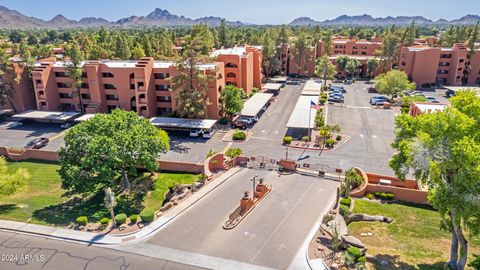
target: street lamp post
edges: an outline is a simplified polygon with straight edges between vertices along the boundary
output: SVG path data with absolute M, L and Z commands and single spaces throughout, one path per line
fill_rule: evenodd
M 286 145 L 286 160 L 288 160 L 288 145 Z
M 253 182 L 253 189 L 252 198 L 254 198 L 255 194 L 256 180 L 259 176 L 257 175 L 259 174 L 255 175 L 256 176 L 252 177 L 251 181 Z

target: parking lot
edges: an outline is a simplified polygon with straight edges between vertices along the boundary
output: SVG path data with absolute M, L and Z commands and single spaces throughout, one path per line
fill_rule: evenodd
M 276 172 L 242 169 L 210 194 L 201 200 L 148 240 L 149 244 L 167 247 L 178 250 L 197 253 L 279 269 L 286 269 L 289 265 L 306 239 L 308 234 L 323 211 L 329 208 L 336 195 L 337 182 L 314 177 L 297 175 L 279 176 Z M 252 183 L 249 179 L 257 174 L 265 178 L 266 184 L 272 185 L 272 190 L 248 216 L 235 228 L 231 230 L 223 230 L 222 225 L 227 219 L 229 214 L 238 206 L 244 191 L 252 190 Z
M 0 146 L 6 146 L 12 148 L 22 148 L 31 140 L 43 137 L 51 138 L 56 136 L 63 131 L 58 124 L 54 124 L 42 123 L 31 122 L 27 123 L 22 126 L 15 126 L 13 121 L 4 121 L 0 123 Z M 56 149 L 51 149 L 52 147 L 50 145 L 46 145 L 52 150 L 58 150 Z M 57 144 L 55 142 L 53 145 Z

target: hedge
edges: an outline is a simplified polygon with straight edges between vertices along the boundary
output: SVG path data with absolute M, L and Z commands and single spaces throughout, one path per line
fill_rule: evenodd
M 361 257 L 362 257 L 362 252 L 359 248 L 351 246 L 347 249 L 347 253 L 348 253 L 354 257 L 356 261 L 357 260 Z
M 342 205 L 341 203 L 340 208 L 340 213 L 343 217 L 347 217 L 345 216 L 349 215 L 350 211 L 349 207 L 345 205 Z
M 241 131 L 236 131 L 233 135 L 233 140 L 245 140 L 246 138 L 246 133 Z
M 138 216 L 136 215 L 131 215 L 130 218 L 130 222 L 133 224 L 137 223 L 138 219 Z
M 223 125 L 227 125 L 229 121 L 227 117 L 222 117 L 219 121 L 219 123 Z
M 140 214 L 141 221 L 144 223 L 148 223 L 153 221 L 154 219 L 154 211 L 150 209 L 145 209 L 141 211 Z
M 285 136 L 283 140 L 284 143 L 289 144 L 291 143 L 293 139 L 292 136 Z
M 351 198 L 343 198 L 340 200 L 340 204 L 343 205 L 350 207 L 351 205 Z
M 100 221 L 101 225 L 106 226 L 109 224 L 110 220 L 109 218 L 102 218 Z
M 127 215 L 123 213 L 119 214 L 115 216 L 115 221 L 117 225 L 121 225 L 125 223 L 127 219 Z
M 88 218 L 85 216 L 80 216 L 76 219 L 76 223 L 81 226 L 83 226 L 87 225 L 88 221 Z

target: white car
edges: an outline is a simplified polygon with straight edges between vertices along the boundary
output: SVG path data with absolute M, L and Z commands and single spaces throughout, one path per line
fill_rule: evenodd
M 192 137 L 196 138 L 202 135 L 203 133 L 204 132 L 200 129 L 193 129 L 195 130 L 191 130 L 189 134 L 190 137 Z
M 208 129 L 204 131 L 202 136 L 203 138 L 208 139 L 212 138 L 216 132 L 216 130 L 214 129 Z

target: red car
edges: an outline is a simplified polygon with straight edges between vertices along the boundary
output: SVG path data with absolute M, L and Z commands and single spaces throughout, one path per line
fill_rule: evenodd
M 372 86 L 368 88 L 368 93 L 377 93 L 376 88 L 373 86 Z
M 44 147 L 48 144 L 49 140 L 48 138 L 38 138 L 29 142 L 25 147 L 25 149 L 39 149 Z

